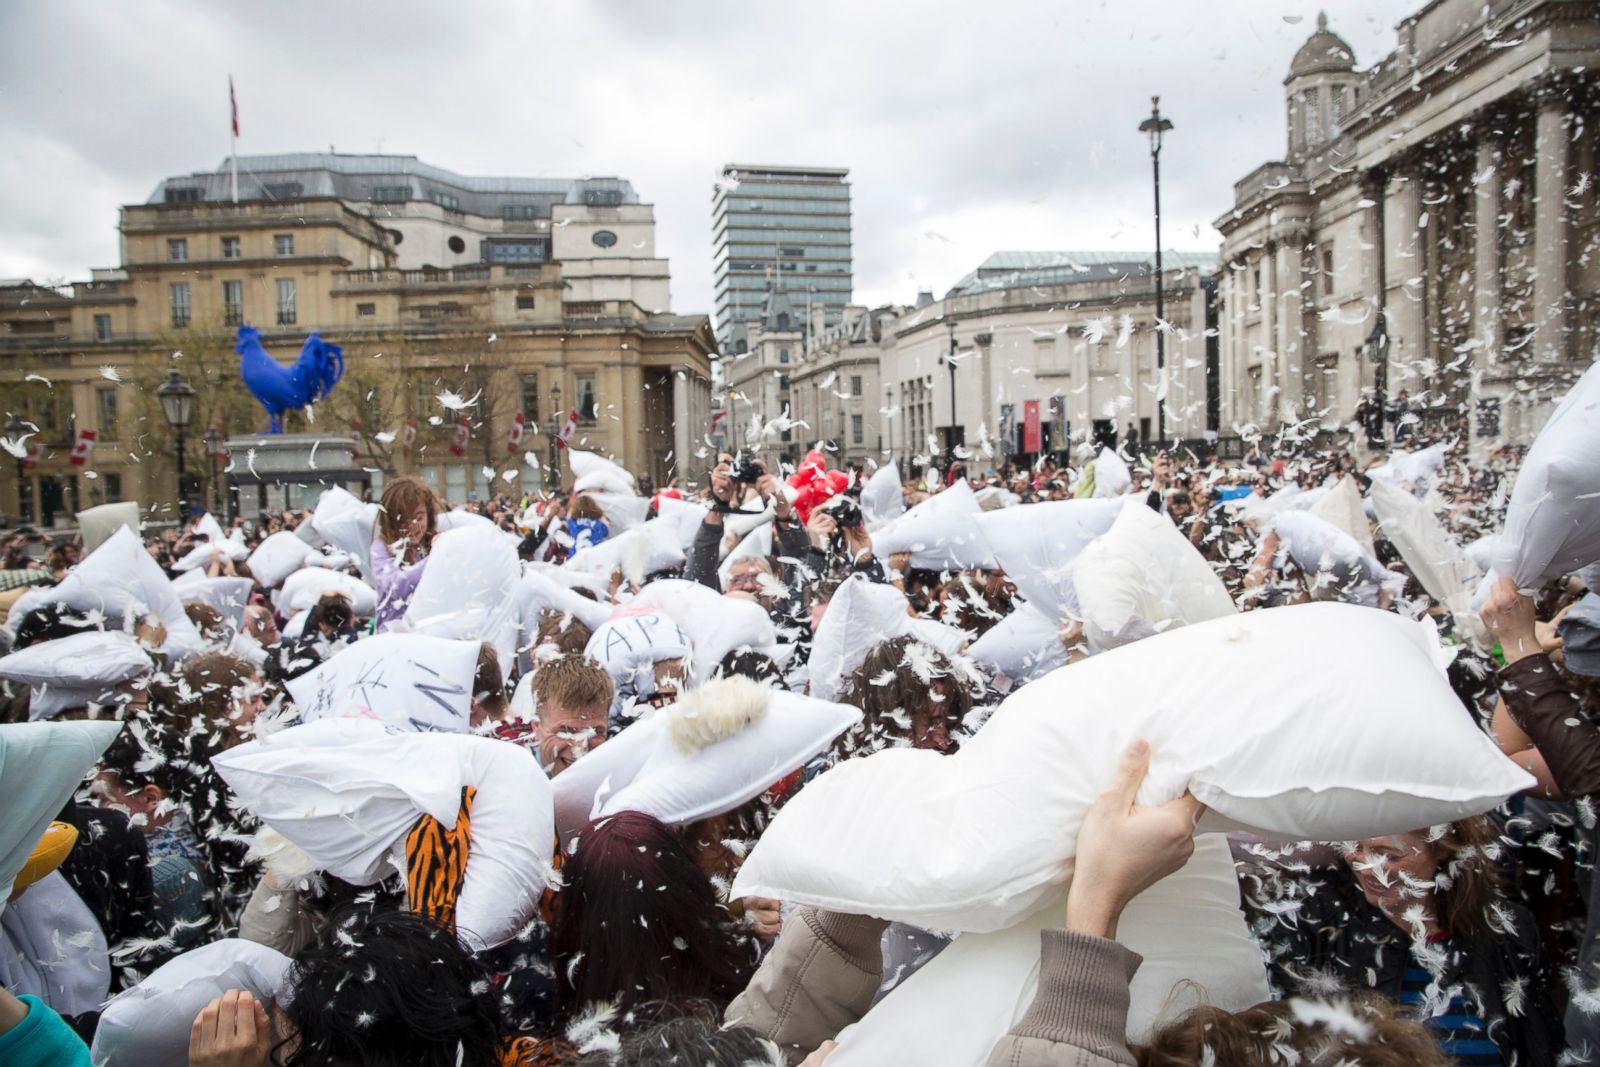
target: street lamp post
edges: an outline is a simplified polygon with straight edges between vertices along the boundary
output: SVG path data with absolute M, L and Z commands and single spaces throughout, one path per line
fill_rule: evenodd
M 205 432 L 204 441 L 208 458 L 213 512 L 222 512 L 222 498 L 219 492 L 217 464 L 224 452 L 225 436 L 214 424 Z
M 1164 317 L 1164 281 L 1161 240 L 1161 214 L 1159 158 L 1163 134 L 1173 128 L 1173 123 L 1162 116 L 1159 110 L 1159 96 L 1152 96 L 1152 115 L 1140 124 L 1139 130 L 1149 136 L 1153 172 L 1155 235 L 1155 302 L 1158 382 L 1157 397 L 1157 431 L 1158 443 L 1164 446 L 1166 442 L 1165 425 L 1166 390 L 1165 373 L 1165 333 L 1162 328 Z
M 31 500 L 24 498 L 23 488 L 26 483 L 26 474 L 27 452 L 25 446 L 22 454 L 16 456 L 17 477 L 18 517 L 19 524 L 31 522 Z M 30 424 L 16 413 L 12 413 L 6 423 L 4 430 L 5 436 L 13 442 L 21 442 L 23 435 L 29 431 Z
M 954 321 L 950 320 L 947 324 L 949 331 L 949 349 L 944 361 L 949 373 L 951 398 L 950 402 L 951 418 L 946 440 L 949 464 L 953 466 L 956 461 L 957 432 L 956 397 L 956 362 L 957 344 Z
M 560 408 L 561 391 L 559 385 L 553 385 L 550 394 L 551 411 L 546 422 L 546 433 L 549 452 L 547 466 L 550 482 L 547 490 L 554 492 L 559 489 L 559 437 L 564 421 Z
M 185 430 L 191 419 L 196 391 L 181 376 L 177 369 L 172 369 L 164 382 L 154 390 L 162 406 L 164 414 L 175 435 L 178 493 L 180 512 L 184 506 L 185 480 Z M 180 523 L 184 520 L 180 513 Z

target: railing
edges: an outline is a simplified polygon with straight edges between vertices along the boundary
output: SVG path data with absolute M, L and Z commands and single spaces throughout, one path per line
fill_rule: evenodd
M 492 269 L 488 263 L 447 269 L 419 269 L 405 270 L 385 268 L 336 272 L 334 276 L 334 290 L 347 290 L 385 288 L 407 288 L 433 286 L 451 286 L 488 281 L 491 277 Z
M 1259 167 L 1235 184 L 1236 201 L 1242 203 L 1247 202 L 1264 192 L 1274 191 L 1290 184 L 1299 179 L 1297 169 L 1289 164 L 1276 162 L 1269 162 Z

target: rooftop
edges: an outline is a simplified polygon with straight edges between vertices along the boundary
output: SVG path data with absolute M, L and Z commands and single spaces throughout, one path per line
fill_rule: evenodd
M 730 163 L 723 166 L 723 175 L 742 175 L 746 177 L 757 175 L 770 175 L 788 178 L 797 177 L 808 177 L 834 179 L 841 179 L 849 175 L 848 168 L 819 167 L 787 165 Z
M 964 294 L 1029 286 L 1112 279 L 1123 276 L 1148 274 L 1154 270 L 1154 253 L 1119 251 L 1011 251 L 997 251 L 952 287 L 951 294 Z M 1183 269 L 1214 270 L 1218 260 L 1217 251 L 1181 251 L 1167 250 L 1162 253 L 1164 271 Z

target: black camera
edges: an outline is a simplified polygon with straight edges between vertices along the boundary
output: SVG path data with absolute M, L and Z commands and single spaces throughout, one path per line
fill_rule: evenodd
M 862 527 L 864 523 L 864 518 L 858 502 L 853 498 L 846 496 L 841 496 L 829 508 L 837 526 L 841 529 Z
M 766 472 L 761 464 L 756 460 L 740 456 L 736 458 L 732 466 L 730 474 L 737 485 L 755 485 Z

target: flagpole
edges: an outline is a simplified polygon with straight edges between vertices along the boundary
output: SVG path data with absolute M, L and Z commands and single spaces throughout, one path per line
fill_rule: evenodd
M 237 108 L 234 90 L 233 81 L 230 74 L 229 79 L 230 109 L 230 151 L 232 203 L 237 204 L 239 200 L 238 183 L 237 150 L 237 133 L 238 127 Z

